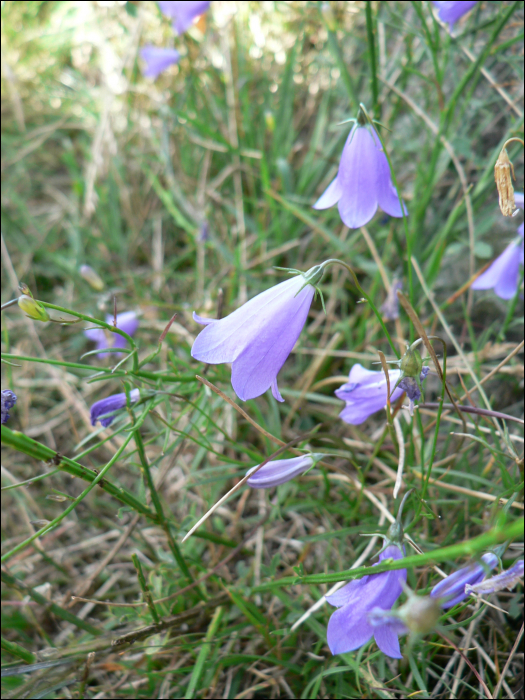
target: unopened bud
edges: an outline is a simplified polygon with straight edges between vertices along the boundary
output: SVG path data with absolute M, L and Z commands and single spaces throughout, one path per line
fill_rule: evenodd
M 33 298 L 31 291 L 28 286 L 24 283 L 20 283 L 19 285 L 19 289 L 20 291 L 23 295 L 27 295 Z
M 414 349 L 408 348 L 406 352 L 401 359 L 399 366 L 404 377 L 419 377 L 422 370 L 422 359 L 419 353 Z
M 49 315 L 44 307 L 37 302 L 30 296 L 24 295 L 20 296 L 18 300 L 18 305 L 27 316 L 32 319 L 44 322 L 50 320 Z
M 264 116 L 266 128 L 272 134 L 275 130 L 275 118 L 273 114 L 269 109 L 264 112 Z
M 503 148 L 496 162 L 494 169 L 495 180 L 499 196 L 499 204 L 501 212 L 505 216 L 512 216 L 516 209 L 512 179 L 515 178 L 513 165 L 509 158 L 506 148 Z
M 85 281 L 96 291 L 102 291 L 105 285 L 104 282 L 93 268 L 88 265 L 82 265 L 80 268 L 80 274 Z

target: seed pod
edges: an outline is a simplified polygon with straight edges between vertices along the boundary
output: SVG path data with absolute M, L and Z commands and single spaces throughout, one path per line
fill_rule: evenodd
M 499 204 L 501 212 L 505 216 L 512 216 L 516 209 L 512 179 L 515 178 L 513 165 L 508 156 L 507 150 L 503 148 L 496 162 L 494 170 L 495 180 L 499 196 Z

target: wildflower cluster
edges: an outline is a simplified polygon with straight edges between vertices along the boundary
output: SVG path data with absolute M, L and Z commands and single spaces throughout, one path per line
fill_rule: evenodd
M 386 360 L 380 351 L 369 361 L 382 369 L 371 369 L 357 362 L 324 380 L 344 406 L 338 405 L 341 431 L 355 439 L 356 428 L 380 412 L 382 440 L 388 440 L 389 456 L 398 461 L 399 484 L 405 466 L 425 484 L 418 500 L 418 518 L 426 502 L 437 440 L 428 447 L 421 421 L 425 392 L 437 394 L 439 410 L 436 431 L 443 415 L 445 390 L 461 416 L 476 407 L 454 400 L 446 382 L 446 363 L 440 364 L 432 346 L 432 320 L 420 319 L 401 293 L 403 279 L 384 283 L 389 295 L 379 311 L 372 294 L 365 294 L 352 268 L 345 261 L 329 258 L 304 271 L 280 268 L 292 276 L 252 297 L 223 317 L 220 303 L 217 318 L 207 318 L 193 310 L 193 321 L 203 327 L 191 340 L 191 359 L 186 352 L 184 375 L 169 375 L 169 381 L 191 387 L 184 396 L 171 394 L 193 405 L 188 396 L 200 379 L 246 416 L 254 403 L 245 411 L 233 400 L 252 401 L 265 394 L 277 417 L 286 397 L 297 395 L 279 375 L 307 326 L 312 306 L 324 307 L 323 283 L 333 265 L 342 265 L 348 272 L 381 331 L 381 342 L 391 347 L 399 359 Z M 417 545 L 404 533 L 402 515 L 412 489 L 406 492 L 394 520 L 383 503 L 380 510 L 393 522 L 386 533 L 373 533 L 384 540 L 377 563 L 322 599 L 332 607 L 326 633 L 327 644 L 333 655 L 355 651 L 373 640 L 381 652 L 392 659 L 402 659 L 401 637 L 408 634 L 410 643 L 438 627 L 443 611 L 470 601 L 470 595 L 482 596 L 514 587 L 523 577 L 523 559 L 494 575 L 507 544 L 488 552 L 492 543 L 468 550 L 473 559 L 437 583 L 424 584 L 423 593 L 407 588 L 407 547 Z M 159 352 L 175 316 L 169 322 L 152 355 L 139 356 L 135 339 L 140 327 L 138 311 L 116 312 L 105 314 L 105 321 L 76 312 L 85 339 L 96 346 L 86 353 L 98 369 L 107 372 L 102 378 L 122 379 L 121 389 L 94 401 L 89 410 L 93 434 L 107 428 L 133 433 L 144 470 L 141 419 L 148 417 L 150 399 L 170 401 L 163 374 L 142 370 Z M 406 224 L 412 204 L 409 192 L 402 193 L 403 180 L 397 178 L 380 127 L 361 104 L 342 152 L 336 173 L 312 207 L 317 211 L 337 206 L 341 221 L 352 230 L 366 226 L 381 209 L 392 228 Z M 234 488 L 275 489 L 295 479 L 313 480 L 320 471 L 339 467 L 326 462 L 342 452 L 314 452 L 316 429 L 287 443 L 277 436 L 278 451 L 262 462 L 255 449 L 244 464 Z M 504 300 L 517 298 L 524 253 L 524 230 L 521 222 L 514 238 L 488 268 L 464 284 L 475 290 L 491 289 Z M 210 6 L 210 2 L 157 2 L 161 12 L 172 20 L 174 33 L 181 36 Z M 181 58 L 177 49 L 148 46 L 141 48 L 145 76 L 154 78 Z M 13 301 L 32 321 L 52 321 L 48 308 L 61 308 L 36 300 L 26 286 L 20 287 L 21 295 Z M 503 214 L 524 210 L 523 194 L 514 193 L 508 169 L 496 176 Z M 476 2 L 434 2 L 436 16 L 452 33 L 458 20 L 475 6 Z M 232 365 L 230 397 L 203 378 L 207 367 L 195 378 L 197 362 L 207 365 Z M 106 284 L 93 268 L 83 264 L 78 272 L 95 293 L 90 296 L 100 301 Z M 156 522 L 164 526 L 177 563 L 180 556 L 158 499 L 151 499 L 157 509 Z M 2 424 L 6 423 L 18 398 L 12 390 L 2 390 Z M 413 439 L 408 461 L 403 430 L 397 417 L 400 410 L 413 434 L 421 435 L 420 443 Z M 400 315 L 399 300 L 411 314 L 410 335 Z M 194 239 L 202 245 L 209 237 L 207 222 Z M 367 469 L 362 470 L 356 484 L 366 494 Z M 222 499 L 187 533 L 186 538 L 222 503 Z M 403 337 L 413 338 L 415 330 L 420 336 L 403 350 Z M 158 411 L 155 415 L 170 432 L 173 426 Z M 191 325 L 189 300 L 186 333 L 198 331 Z M 197 410 L 206 417 L 207 393 Z M 371 356 L 349 353 L 366 364 Z M 438 22 L 435 29 L 454 41 Z M 335 303 L 330 314 L 344 316 Z M 393 320 L 399 337 L 390 337 Z M 274 436 L 263 426 L 264 439 Z M 372 452 L 369 465 L 377 459 L 378 451 Z M 408 265 L 412 263 L 407 234 Z M 393 470 L 382 464 L 389 479 Z M 421 357 L 425 346 L 432 357 Z M 508 165 L 503 156 L 497 166 Z M 105 312 L 107 299 L 98 307 Z M 327 419 L 338 423 L 335 413 Z M 213 450 L 203 441 L 200 448 Z M 223 370 L 216 370 L 220 383 Z M 100 373 L 89 378 L 100 381 Z M 313 476 L 303 476 L 315 468 Z M 405 220 L 397 223 L 387 217 Z

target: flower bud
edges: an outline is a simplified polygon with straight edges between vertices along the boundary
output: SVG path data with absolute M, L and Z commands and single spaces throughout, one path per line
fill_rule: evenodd
M 6 423 L 10 416 L 9 411 L 15 404 L 17 400 L 16 394 L 10 390 L 6 389 L 1 391 L 1 423 L 4 424 Z
M 407 350 L 401 359 L 399 366 L 402 372 L 404 377 L 419 377 L 422 370 L 422 359 L 420 354 L 415 349 L 409 348 Z
M 325 455 L 317 453 L 304 455 L 290 459 L 278 460 L 270 461 L 258 470 L 253 476 L 248 479 L 247 484 L 253 488 L 271 488 L 283 484 L 297 476 L 312 468 Z M 257 469 L 257 465 L 249 470 L 245 475 L 249 475 Z
M 515 180 L 513 165 L 508 156 L 507 150 L 503 148 L 496 162 L 494 169 L 495 180 L 499 196 L 499 204 L 501 212 L 505 216 L 512 216 L 516 208 L 514 194 L 514 189 L 512 183 L 512 176 Z
M 80 268 L 80 274 L 85 281 L 96 291 L 102 291 L 105 285 L 104 282 L 93 268 L 88 265 L 82 265 Z
M 465 593 L 490 594 L 505 589 L 512 590 L 523 577 L 524 573 L 524 560 L 520 559 L 510 568 L 500 574 L 484 580 L 478 583 L 465 585 Z
M 36 301 L 30 296 L 24 294 L 18 298 L 18 305 L 27 316 L 32 319 L 44 322 L 50 320 L 49 315 L 44 307 Z
M 275 118 L 273 114 L 269 109 L 264 112 L 264 116 L 266 128 L 271 134 L 275 131 Z

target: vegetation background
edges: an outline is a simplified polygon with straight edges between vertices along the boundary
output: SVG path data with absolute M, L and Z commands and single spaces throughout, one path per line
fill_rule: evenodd
M 327 315 L 315 301 L 300 341 L 278 377 L 285 404 L 265 395 L 243 404 L 232 393 L 228 366 L 210 366 L 205 377 L 229 396 L 229 402 L 194 378 L 205 371 L 189 354 L 199 329 L 191 314 L 229 313 L 254 295 L 285 278 L 276 266 L 305 269 L 334 256 L 349 262 L 376 306 L 381 305 L 394 278 L 400 278 L 425 329 L 447 341 L 449 383 L 457 397 L 486 408 L 478 383 L 493 408 L 519 418 L 523 409 L 522 297 L 506 303 L 490 292 L 469 292 L 465 283 L 511 241 L 522 218 L 504 219 L 499 210 L 492 169 L 504 141 L 523 131 L 523 4 L 518 2 L 481 2 L 457 25 L 454 38 L 438 23 L 428 2 L 217 2 L 186 34 L 177 38 L 154 2 L 2 2 L 2 302 L 16 297 L 19 281 L 27 283 L 37 299 L 101 319 L 114 308 L 138 311 L 141 325 L 135 336 L 141 361 L 152 353 L 171 315 L 178 313 L 158 355 L 133 376 L 93 354 L 80 324 L 37 323 L 12 306 L 2 316 L 2 385 L 19 395 L 7 427 L 2 473 L 2 696 L 56 698 L 87 697 L 292 697 L 519 697 L 523 691 L 521 586 L 442 616 L 442 630 L 403 647 L 403 661 L 385 658 L 373 642 L 356 652 L 332 657 L 325 641 L 331 607 L 323 604 L 292 632 L 293 625 L 357 559 L 366 566 L 382 544 L 360 535 L 387 530 L 389 514 L 398 510 L 392 495 L 399 450 L 378 413 L 361 426 L 348 426 L 337 417 L 343 403 L 332 395 L 357 361 L 371 368 L 379 350 L 392 354 L 379 323 L 341 267 L 323 278 Z M 417 489 L 405 512 L 409 535 L 447 574 L 487 546 L 515 533 L 506 563 L 518 556 L 523 460 L 523 425 L 499 422 L 469 415 L 466 431 L 455 414 L 423 408 L 411 420 L 404 409 L 398 414 L 406 450 L 405 487 Z M 335 208 L 317 213 L 311 206 L 335 174 L 349 127 L 338 123 L 355 116 L 359 101 L 376 112 L 409 213 L 407 223 L 378 213 L 366 228 L 348 231 Z M 332 454 L 317 469 L 270 492 L 240 489 L 183 545 L 182 536 L 245 472 L 287 442 L 317 430 L 299 445 Z M 127 385 L 166 391 L 104 429 L 90 424 L 89 405 Z M 154 81 L 142 77 L 139 50 L 145 43 L 178 48 L 182 60 Z M 441 579 L 430 565 L 409 566 L 409 585 L 421 594 Z M 415 333 L 404 311 L 388 328 L 400 349 Z M 91 265 L 105 281 L 105 291 L 95 293 L 78 273 L 82 263 Z M 508 149 L 516 169 L 517 190 L 523 190 L 523 150 L 515 143 Z M 433 369 L 426 383 L 426 401 L 438 401 L 442 387 Z M 440 548 L 457 544 L 457 558 L 439 558 Z M 93 473 L 108 466 L 102 483 L 90 489 Z M 74 594 L 100 603 L 73 601 Z M 74 461 L 60 463 L 56 451 Z

